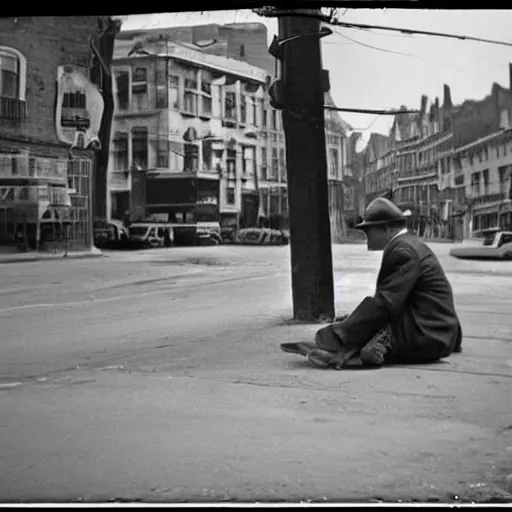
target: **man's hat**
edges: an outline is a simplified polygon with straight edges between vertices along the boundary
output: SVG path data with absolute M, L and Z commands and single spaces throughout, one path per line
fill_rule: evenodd
M 383 197 L 378 197 L 370 203 L 366 209 L 363 222 L 359 223 L 355 227 L 362 230 L 372 226 L 381 225 L 387 225 L 396 222 L 405 221 L 408 216 L 407 213 L 402 212 L 393 202 Z

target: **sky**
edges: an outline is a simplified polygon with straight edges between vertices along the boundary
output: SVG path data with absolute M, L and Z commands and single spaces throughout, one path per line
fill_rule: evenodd
M 490 93 L 493 82 L 509 88 L 509 64 L 512 60 L 512 47 L 469 41 L 371 30 L 373 31 L 333 27 L 334 34 L 322 39 L 323 67 L 329 70 L 332 96 L 338 107 L 365 109 L 395 109 L 402 105 L 418 110 L 423 93 L 434 101 L 437 96 L 442 104 L 443 84 L 449 84 L 453 102 L 457 104 L 467 99 L 481 99 Z M 465 10 L 377 9 L 338 9 L 337 14 L 340 21 L 440 32 L 497 40 L 512 43 L 512 10 Z M 260 22 L 267 26 L 269 42 L 277 31 L 277 19 L 263 18 L 249 10 L 222 11 L 143 14 L 119 17 L 123 20 L 122 30 L 193 25 L 212 23 Z M 388 134 L 393 117 L 347 113 L 341 115 L 355 130 L 363 132 L 363 144 L 372 132 Z

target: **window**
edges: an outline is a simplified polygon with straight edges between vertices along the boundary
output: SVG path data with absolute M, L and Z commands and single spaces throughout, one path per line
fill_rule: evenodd
M 240 57 L 245 57 L 245 46 L 243 43 L 240 47 Z
M 285 150 L 284 148 L 280 148 L 279 153 L 279 163 L 280 169 L 281 179 L 282 183 L 287 181 L 286 160 L 285 154 Z
M 272 109 L 271 114 L 271 128 L 275 130 L 276 128 L 277 130 L 277 111 L 274 109 Z
M 329 153 L 329 177 L 334 179 L 338 177 L 339 175 L 339 155 L 338 150 L 334 148 L 330 148 Z
M 247 121 L 247 99 L 245 95 L 242 95 L 240 99 L 240 122 L 244 125 Z
M 169 96 L 168 100 L 170 108 L 176 109 L 180 109 L 179 86 L 180 81 L 179 76 L 171 75 L 168 78 Z
M 128 134 L 119 132 L 115 134 L 113 141 L 114 165 L 114 170 L 126 170 L 129 168 L 128 155 Z
M 235 191 L 234 187 L 228 187 L 227 190 L 227 203 L 230 205 L 234 205 L 235 203 Z
M 236 94 L 233 92 L 226 92 L 225 98 L 224 113 L 225 118 L 233 120 L 236 120 L 236 109 L 237 105 L 236 98 Z
M 231 180 L 235 180 L 236 178 L 236 151 L 234 150 L 227 150 L 226 160 L 227 172 L 227 178 Z
M 132 79 L 132 94 L 143 94 L 147 92 L 147 69 L 139 67 L 134 69 Z
M 279 163 L 278 152 L 277 148 L 272 148 L 272 158 L 271 175 L 271 179 L 276 180 L 278 179 L 279 173 Z
M 485 170 L 483 170 L 483 175 L 484 191 L 484 195 L 488 195 L 489 191 L 489 170 L 487 169 Z
M 157 153 L 157 168 L 169 168 L 169 141 L 161 140 L 163 141 L 159 141 Z
M 138 128 L 133 128 L 132 133 L 132 159 L 134 167 L 139 167 L 143 169 L 147 169 L 148 165 L 148 133 L 147 128 L 143 127 Z
M 511 166 L 507 165 L 506 166 L 502 166 L 498 168 L 499 174 L 499 183 L 500 193 L 507 193 L 509 189 L 508 181 L 511 176 L 511 172 L 510 167 Z
M 243 157 L 242 166 L 243 164 L 242 171 L 244 176 L 254 176 L 254 168 L 255 148 L 251 147 L 243 147 Z
M 86 97 L 85 93 L 81 92 L 75 92 L 73 93 L 65 93 L 63 97 L 62 108 L 87 109 L 86 102 Z
M 199 165 L 199 148 L 197 144 L 191 143 L 184 143 L 184 165 L 183 172 L 197 172 Z
M 267 127 L 268 125 L 268 115 L 265 103 L 264 104 L 264 100 L 261 100 L 260 108 L 261 110 L 261 122 L 263 127 Z
M 267 168 L 268 164 L 267 160 L 268 156 L 267 154 L 267 150 L 264 146 L 261 149 L 261 165 L 260 170 L 261 168 L 260 178 L 265 181 L 266 181 L 268 177 L 267 174 Z
M 183 110 L 188 113 L 196 115 L 199 112 L 197 111 L 198 93 L 197 80 L 194 78 L 185 78 L 184 89 L 185 87 L 184 96 L 184 105 Z M 197 71 L 193 71 L 194 76 Z
M 485 161 L 488 161 L 489 159 L 488 149 L 486 146 L 484 149 L 484 157 Z
M 477 172 L 471 175 L 471 190 L 473 197 L 476 197 L 480 195 L 480 174 L 481 173 Z
M 253 103 L 252 104 L 252 108 L 253 124 L 254 126 L 258 126 L 258 121 L 257 117 L 258 113 L 258 102 L 257 98 L 252 98 Z
M 26 59 L 21 53 L 16 50 L 9 48 L 0 46 L 0 97 L 25 101 L 26 74 Z
M 212 142 L 211 140 L 203 140 L 202 142 L 203 164 L 203 170 L 209 171 L 212 170 L 213 159 Z
M 117 88 L 117 101 L 119 109 L 124 110 L 128 109 L 129 103 L 129 72 L 123 71 L 116 73 L 115 77 Z
M 205 116 L 211 117 L 212 113 L 212 104 L 211 87 L 211 83 L 203 81 L 201 84 L 202 99 L 201 108 L 201 114 Z

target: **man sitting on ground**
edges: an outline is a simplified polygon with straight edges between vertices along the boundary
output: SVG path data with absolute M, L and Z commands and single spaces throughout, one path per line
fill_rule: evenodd
M 388 199 L 378 197 L 367 208 L 363 222 L 355 227 L 364 231 L 367 238 L 367 246 L 369 251 L 384 250 L 374 296 L 365 298 L 353 312 L 345 318 L 322 328 L 316 334 L 316 343 L 303 343 L 281 344 L 284 351 L 305 355 L 311 364 L 320 368 L 343 368 L 352 357 L 359 355 L 362 363 L 367 366 L 379 367 L 387 363 L 411 364 L 432 362 L 461 351 L 462 331 L 455 309 L 452 288 L 436 256 L 425 243 L 406 229 L 406 217 L 400 209 Z

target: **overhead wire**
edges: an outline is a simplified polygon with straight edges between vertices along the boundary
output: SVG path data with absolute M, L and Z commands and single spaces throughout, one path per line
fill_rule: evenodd
M 356 23 L 341 21 L 335 17 L 333 13 L 329 15 L 318 13 L 305 12 L 300 9 L 297 10 L 281 9 L 273 7 L 263 7 L 252 11 L 263 17 L 301 17 L 317 19 L 322 22 L 330 25 L 353 29 L 364 30 L 379 30 L 395 32 L 411 35 L 423 35 L 435 37 L 446 38 L 500 45 L 512 47 L 512 42 L 484 38 L 462 34 L 458 34 L 429 31 L 399 27 L 393 27 L 380 25 Z
M 432 62 L 436 64 L 455 69 L 461 71 L 467 72 L 475 75 L 488 77 L 488 75 L 484 73 L 480 73 L 474 70 L 460 67 L 437 60 L 431 59 L 417 55 L 388 49 L 372 45 L 352 38 L 342 33 L 338 30 L 333 30 L 336 34 L 356 44 L 372 49 L 401 56 L 403 56 L 420 60 L 427 62 Z

